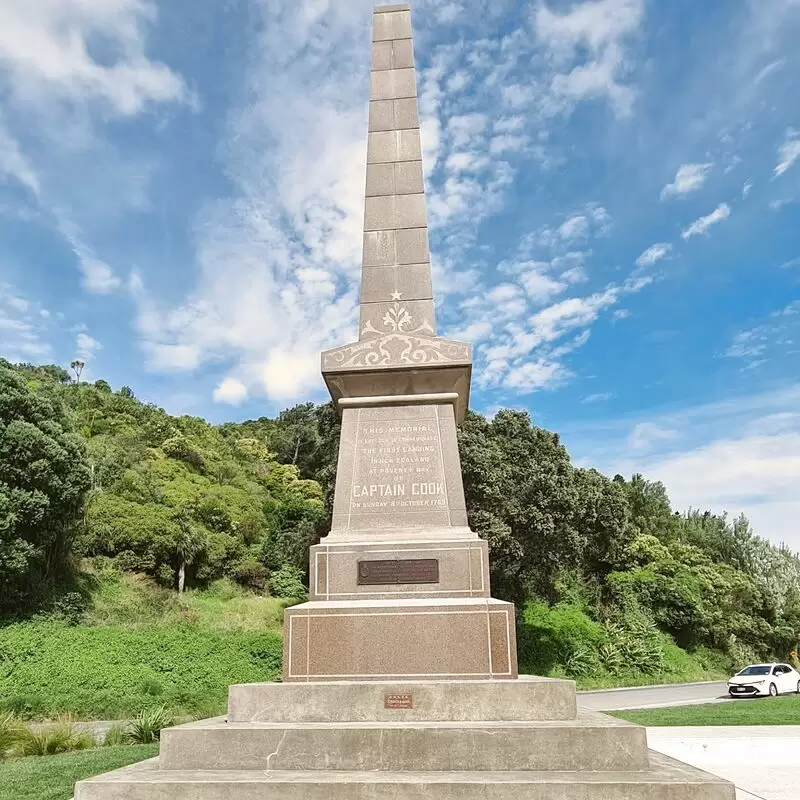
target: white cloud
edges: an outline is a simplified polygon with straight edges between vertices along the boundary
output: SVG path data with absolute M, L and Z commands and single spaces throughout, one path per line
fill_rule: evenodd
M 797 476 L 800 472 L 800 384 L 776 391 L 735 398 L 674 411 L 649 412 L 647 419 L 639 422 L 623 419 L 587 425 L 562 432 L 570 451 L 581 463 L 592 464 L 608 475 L 642 473 L 647 479 L 663 481 L 676 511 L 691 507 L 736 515 L 742 512 L 749 517 L 757 533 L 776 543 L 783 541 L 800 551 L 800 530 L 795 523 L 800 516 L 800 500 L 797 493 Z M 632 451 L 629 438 L 638 425 L 647 425 L 671 435 L 650 437 L 648 449 Z
M 49 312 L 37 303 L 26 298 L 17 292 L 13 286 L 0 282 L 0 356 L 12 362 L 34 362 L 52 358 L 52 348 L 44 338 Z
M 747 198 L 752 189 L 753 185 L 752 181 L 747 180 L 743 186 L 742 195 L 743 199 Z
M 536 262 L 531 262 L 530 266 L 523 268 L 519 275 L 519 282 L 533 303 L 543 304 L 548 302 L 567 288 L 568 283 L 563 280 L 555 279 L 546 274 Z M 544 267 L 550 267 L 547 263 Z
M 167 304 L 141 285 L 136 292 L 138 330 L 151 367 L 162 369 L 193 369 L 206 362 L 222 363 L 249 391 L 287 400 L 320 387 L 318 351 L 354 339 L 361 244 L 366 115 L 370 2 L 356 0 L 346 3 L 259 3 L 253 41 L 246 43 L 253 56 L 240 96 L 235 97 L 220 148 L 232 192 L 204 209 L 195 222 L 195 239 L 198 267 L 197 281 L 179 303 Z M 627 46 L 638 30 L 644 5 L 638 0 L 604 0 L 586 4 L 585 16 L 546 14 L 538 20 L 535 39 L 524 26 L 512 31 L 490 3 L 481 4 L 497 35 L 429 47 L 418 77 L 428 216 L 435 245 L 434 272 L 437 300 L 445 293 L 481 295 L 457 320 L 445 309 L 445 326 L 470 332 L 488 346 L 510 342 L 518 351 L 521 339 L 503 327 L 513 322 L 525 331 L 525 317 L 587 276 L 574 242 L 603 233 L 610 223 L 606 210 L 595 202 L 561 217 L 553 226 L 547 270 L 520 269 L 508 278 L 516 288 L 500 288 L 490 309 L 487 300 L 493 288 L 476 277 L 481 266 L 469 252 L 484 219 L 502 209 L 515 180 L 521 155 L 544 161 L 547 133 L 541 120 L 556 114 L 568 114 L 585 97 L 607 101 L 619 112 L 629 109 L 632 92 L 628 83 Z M 418 42 L 426 40 L 425 24 L 438 25 L 437 13 L 451 14 L 440 4 L 414 18 Z M 581 89 L 581 68 L 605 70 L 606 83 Z M 547 71 L 547 86 L 531 76 L 531 63 Z M 520 367 L 527 351 L 508 360 L 508 367 Z M 569 346 L 580 346 L 581 328 L 576 327 Z M 504 101 L 506 114 L 486 113 Z M 522 254 L 516 262 L 533 261 Z
M 157 369 L 192 369 L 210 361 L 230 364 L 250 395 L 262 393 L 284 401 L 323 387 L 319 374 L 319 351 L 355 339 L 357 284 L 361 254 L 368 61 L 363 46 L 371 16 L 366 2 L 329 5 L 263 4 L 257 7 L 263 22 L 251 47 L 255 57 L 245 79 L 241 95 L 233 101 L 223 152 L 232 192 L 204 209 L 196 221 L 197 281 L 182 302 L 166 308 L 141 283 L 135 293 L 138 309 L 137 324 L 150 365 Z M 314 152 L 313 169 L 307 158 Z
M 720 222 L 728 218 L 731 212 L 729 205 L 726 203 L 722 203 L 712 212 L 709 215 L 699 218 L 683 231 L 681 235 L 684 240 L 687 240 L 693 236 L 705 233 L 711 226 Z
M 264 366 L 263 378 L 267 393 L 272 397 L 279 399 L 288 399 L 298 396 L 304 386 L 318 379 L 319 369 L 319 353 L 314 351 L 303 351 L 289 352 L 275 348 Z
M 648 248 L 636 259 L 636 265 L 641 268 L 652 266 L 667 255 L 672 248 L 672 245 L 668 243 L 655 243 Z
M 75 225 L 63 218 L 59 225 L 60 231 L 70 244 L 78 261 L 78 267 L 82 275 L 82 284 L 87 291 L 98 294 L 107 294 L 120 287 L 121 281 L 115 274 L 109 265 L 98 258 L 91 248 L 86 245 L 82 238 L 81 233 Z
M 564 14 L 554 13 L 544 3 L 538 5 L 534 15 L 537 38 L 549 48 L 559 69 L 552 77 L 551 86 L 553 101 L 569 108 L 578 101 L 589 98 L 605 97 L 620 116 L 630 115 L 635 97 L 634 90 L 623 82 L 629 67 L 624 48 L 625 43 L 638 32 L 644 15 L 644 4 L 642 0 L 588 0 L 573 6 Z
M 0 62 L 10 76 L 9 88 L 14 99 L 41 106 L 53 100 L 75 102 L 100 99 L 120 115 L 137 114 L 146 104 L 184 98 L 187 94 L 183 81 L 165 65 L 148 60 L 144 51 L 144 27 L 155 19 L 156 11 L 154 4 L 145 0 L 82 0 L 75 2 L 48 0 L 26 3 L 4 0 L 0 5 Z M 102 40 L 112 55 L 107 64 L 99 62 L 92 57 L 92 45 Z
M 765 322 L 748 329 L 737 332 L 724 352 L 725 357 L 746 361 L 746 369 L 754 369 L 779 353 L 787 354 L 796 348 L 797 335 L 800 331 L 800 301 L 795 301 L 770 314 Z
M 442 23 L 451 23 L 458 19 L 464 10 L 463 6 L 455 2 L 448 2 L 439 9 L 437 16 L 438 21 Z
M 246 386 L 241 382 L 233 378 L 226 377 L 213 392 L 213 399 L 217 402 L 235 405 L 242 403 L 248 396 L 248 391 Z
M 529 254 L 538 248 L 565 255 L 570 255 L 564 251 L 575 246 L 593 236 L 602 236 L 608 232 L 611 224 L 611 217 L 603 206 L 597 203 L 587 203 L 586 205 L 570 214 L 558 227 L 554 228 L 546 225 L 532 232 L 523 238 L 520 250 L 523 254 Z
M 448 338 L 473 343 L 486 338 L 492 333 L 492 326 L 490 321 L 476 321 L 463 328 L 448 330 L 445 334 Z
M 495 333 L 490 341 L 479 346 L 478 353 L 484 364 L 477 377 L 482 386 L 500 386 L 522 392 L 526 392 L 563 385 L 572 375 L 562 360 L 589 340 L 591 326 L 604 310 L 616 304 L 624 294 L 639 291 L 647 282 L 626 281 L 622 286 L 608 286 L 604 291 L 585 297 L 572 297 L 564 299 L 525 318 L 518 315 L 512 318 L 502 316 L 480 298 L 476 298 L 466 305 L 468 311 L 474 306 L 480 308 L 486 319 L 494 319 Z M 535 266 L 530 272 L 538 271 Z
M 96 257 L 80 231 L 100 227 L 99 219 L 112 213 L 111 208 L 147 206 L 142 188 L 148 167 L 131 157 L 123 158 L 103 138 L 103 128 L 110 119 L 129 118 L 170 102 L 195 102 L 180 76 L 167 66 L 148 57 L 146 35 L 157 20 L 156 4 L 148 0 L 41 0 L 31 3 L 0 0 L 0 91 L 3 97 L 3 115 L 0 121 L 0 179 L 9 175 L 31 190 L 41 207 L 40 221 L 62 230 L 75 252 L 86 289 L 105 294 L 120 285 L 109 265 Z
M 513 109 L 519 109 L 524 107 L 531 103 L 535 96 L 535 93 L 532 87 L 517 84 L 503 87 L 502 92 L 502 96 L 505 103 Z
M 679 167 L 674 181 L 664 186 L 661 193 L 661 199 L 665 199 L 672 196 L 684 195 L 697 190 L 703 185 L 712 166 L 712 163 L 699 163 L 695 164 L 684 164 Z
M 510 369 L 504 381 L 504 385 L 511 389 L 515 389 L 523 393 L 528 393 L 543 389 L 553 389 L 560 385 L 569 377 L 569 373 L 561 364 L 540 360 L 524 363 Z
M 676 431 L 664 428 L 652 422 L 644 422 L 636 424 L 628 438 L 628 445 L 635 450 L 646 450 L 651 448 L 655 444 L 662 441 L 668 441 L 674 439 L 677 435 Z
M 786 135 L 786 139 L 779 147 L 778 151 L 779 161 L 774 170 L 774 175 L 777 177 L 785 173 L 800 157 L 800 133 L 797 131 L 789 130 Z
M 581 399 L 582 404 L 590 404 L 602 402 L 612 398 L 613 394 L 609 392 L 603 392 L 601 393 L 596 393 L 590 394 Z
M 562 240 L 568 241 L 578 239 L 584 239 L 588 236 L 589 230 L 589 223 L 587 218 L 582 215 L 577 215 L 567 219 L 558 229 L 558 234 Z
M 9 176 L 28 188 L 37 196 L 40 191 L 40 184 L 32 165 L 22 152 L 17 141 L 12 138 L 8 132 L 3 129 L 0 117 L 0 179 L 4 175 Z
M 97 350 L 102 349 L 102 344 L 85 332 L 81 331 L 76 335 L 75 354 L 77 357 L 85 362 L 91 360 L 94 356 Z

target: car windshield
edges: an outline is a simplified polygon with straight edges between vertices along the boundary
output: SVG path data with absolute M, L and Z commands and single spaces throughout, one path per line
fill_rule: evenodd
M 738 675 L 748 676 L 747 675 L 770 675 L 770 667 L 762 665 L 756 665 L 754 666 L 749 666 L 740 671 Z

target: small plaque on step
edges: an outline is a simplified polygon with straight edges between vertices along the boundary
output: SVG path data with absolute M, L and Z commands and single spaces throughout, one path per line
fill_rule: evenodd
M 413 709 L 413 698 L 411 694 L 387 694 L 385 697 L 385 708 L 390 709 Z

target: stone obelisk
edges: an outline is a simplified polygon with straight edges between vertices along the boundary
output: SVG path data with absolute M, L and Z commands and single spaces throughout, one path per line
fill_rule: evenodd
M 466 409 L 470 375 L 470 347 L 436 336 L 432 303 L 409 6 L 395 5 L 375 9 L 360 341 L 323 354 L 323 373 L 343 419 L 332 531 L 311 553 L 311 601 L 285 611 L 284 681 L 230 686 L 227 716 L 162 730 L 158 758 L 78 782 L 74 800 L 502 800 L 734 800 L 734 786 L 648 750 L 644 727 L 578 709 L 573 681 L 516 676 L 513 606 L 490 598 L 486 545 L 468 528 L 456 441 L 456 424 Z
M 359 341 L 322 353 L 322 374 L 343 419 L 331 532 L 310 553 L 310 602 L 287 610 L 285 620 L 284 681 L 513 678 L 517 676 L 513 606 L 490 598 L 487 546 L 468 526 L 455 428 L 467 409 L 471 374 L 471 345 L 436 336 L 410 7 L 402 4 L 378 7 L 374 13 L 367 157 Z

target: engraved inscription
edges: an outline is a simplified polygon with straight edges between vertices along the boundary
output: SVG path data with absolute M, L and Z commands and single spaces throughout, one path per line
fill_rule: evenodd
M 410 694 L 386 694 L 384 705 L 386 709 L 413 709 L 413 696 Z
M 357 581 L 359 585 L 427 584 L 439 582 L 439 559 L 391 559 L 385 560 L 359 561 Z
M 387 415 L 385 420 L 375 419 L 362 423 L 359 427 L 356 445 L 357 465 L 350 494 L 350 513 L 384 513 L 438 511 L 447 511 L 447 492 L 443 473 L 441 443 L 438 422 L 433 411 L 427 418 L 394 419 Z

